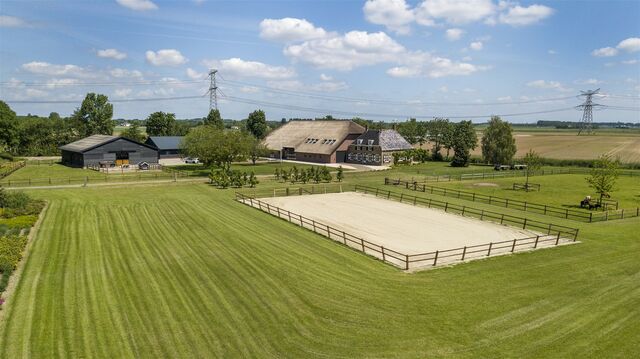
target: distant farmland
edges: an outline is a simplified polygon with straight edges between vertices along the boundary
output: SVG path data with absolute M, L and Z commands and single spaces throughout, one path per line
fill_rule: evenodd
M 533 149 L 543 157 L 557 159 L 593 159 L 604 153 L 619 157 L 622 162 L 627 163 L 640 163 L 640 135 L 626 135 L 614 133 L 600 134 L 589 136 L 577 136 L 575 132 L 569 133 L 556 131 L 544 132 L 525 132 L 515 131 L 516 147 L 518 148 L 517 157 L 522 157 L 529 149 Z M 472 154 L 477 156 L 481 156 L 481 149 L 480 145 Z M 481 132 L 477 135 L 481 138 Z

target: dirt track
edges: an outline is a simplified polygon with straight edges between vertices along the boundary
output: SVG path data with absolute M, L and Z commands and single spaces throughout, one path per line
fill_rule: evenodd
M 354 192 L 329 194 L 267 198 L 261 200 L 339 229 L 385 247 L 407 254 L 415 254 L 508 240 L 535 236 L 536 233 L 448 213 L 441 210 L 413 206 Z

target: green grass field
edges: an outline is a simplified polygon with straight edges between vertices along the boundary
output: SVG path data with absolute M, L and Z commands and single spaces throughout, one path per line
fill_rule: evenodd
M 4 307 L 0 331 L 0 357 L 373 357 L 615 357 L 628 358 L 640 351 L 640 242 L 637 237 L 640 219 L 585 224 L 557 219 L 552 221 L 579 227 L 581 244 L 483 260 L 437 270 L 408 274 L 295 226 L 233 201 L 233 190 L 218 190 L 202 184 L 166 184 L 162 185 L 29 191 L 36 196 L 50 201 L 49 209 L 33 247 L 17 290 Z M 346 183 L 380 184 L 385 172 L 349 174 Z M 267 180 L 261 187 L 283 186 Z M 505 209 L 505 213 L 524 213 Z

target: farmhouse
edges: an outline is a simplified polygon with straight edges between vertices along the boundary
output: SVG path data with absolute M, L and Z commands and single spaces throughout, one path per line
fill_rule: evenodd
M 369 130 L 361 135 L 352 143 L 348 147 L 347 162 L 374 165 L 381 165 L 390 164 L 393 160 L 393 153 L 396 152 L 412 149 L 412 145 L 395 130 L 387 129 L 385 130 Z
M 143 162 L 150 164 L 154 164 L 158 163 L 158 150 L 153 146 L 122 137 L 105 135 L 93 135 L 60 147 L 62 154 L 62 163 L 69 166 L 78 167 L 85 167 L 98 166 L 105 167 L 125 165 L 137 165 Z
M 181 142 L 184 136 L 149 136 L 145 143 L 154 147 L 158 149 L 158 154 L 160 159 L 169 158 L 179 158 L 181 154 Z
M 339 120 L 329 120 L 299 121 L 295 120 L 287 123 L 269 134 L 264 141 L 265 146 L 271 151 L 270 157 L 309 162 L 328 163 L 345 162 L 348 147 L 356 138 L 366 132 L 365 128 L 351 121 Z

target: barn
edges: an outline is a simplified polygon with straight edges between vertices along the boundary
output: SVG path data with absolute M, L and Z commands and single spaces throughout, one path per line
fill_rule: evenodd
M 124 137 L 104 135 L 93 135 L 60 147 L 62 154 L 62 163 L 68 166 L 77 167 L 108 167 L 126 165 L 137 165 L 144 162 L 148 164 L 158 164 L 158 150 L 153 146 L 135 141 Z
M 154 147 L 158 149 L 159 159 L 171 158 L 177 158 L 181 157 L 181 142 L 184 136 L 149 136 L 145 143 Z
M 273 131 L 264 140 L 265 146 L 271 151 L 270 156 L 274 158 L 320 163 L 328 163 L 345 162 L 348 147 L 356 138 L 366 132 L 365 128 L 352 121 L 342 120 L 293 120 Z
M 411 144 L 395 130 L 387 129 L 382 130 L 368 130 L 360 136 L 352 143 L 348 146 L 347 162 L 371 165 L 387 165 L 393 163 L 393 153 L 406 150 L 409 150 L 413 148 Z

